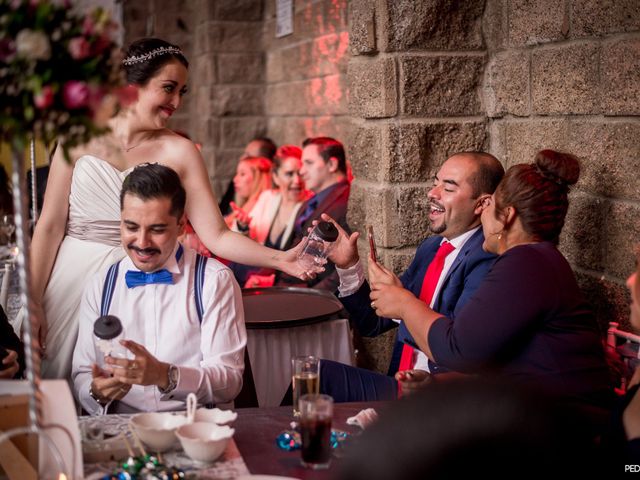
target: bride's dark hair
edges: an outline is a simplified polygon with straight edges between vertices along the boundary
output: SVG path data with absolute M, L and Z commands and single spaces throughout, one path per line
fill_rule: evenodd
M 188 69 L 189 64 L 186 58 L 177 46 L 158 38 L 142 38 L 131 43 L 126 52 L 123 64 L 126 74 L 127 82 L 131 84 L 144 85 L 167 63 L 174 59 L 176 59 Z M 148 55 L 154 51 L 162 53 L 155 55 Z M 128 63 L 128 59 L 139 59 Z

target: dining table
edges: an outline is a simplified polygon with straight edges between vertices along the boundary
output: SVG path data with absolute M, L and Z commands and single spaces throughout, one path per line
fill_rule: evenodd
M 188 458 L 178 443 L 171 450 L 160 455 L 164 463 L 182 468 L 189 478 L 218 479 L 236 478 L 254 475 L 270 475 L 305 480 L 333 479 L 338 477 L 341 460 L 348 452 L 349 444 L 356 442 L 363 431 L 359 426 L 347 424 L 347 419 L 368 408 L 374 408 L 378 414 L 385 411 L 394 401 L 375 402 L 338 403 L 334 405 L 332 429 L 342 434 L 345 439 L 332 453 L 332 460 L 328 469 L 314 470 L 301 466 L 301 449 L 286 450 L 278 446 L 277 439 L 280 434 L 291 429 L 294 418 L 291 406 L 237 409 L 237 418 L 231 425 L 235 430 L 233 438 L 222 457 L 211 465 L 199 465 Z M 129 443 L 135 449 L 135 441 L 130 436 L 128 442 L 120 441 L 121 436 L 126 436 L 131 415 L 106 415 L 101 417 L 80 417 L 80 429 L 83 433 L 83 450 L 85 478 L 98 479 L 118 468 L 128 456 L 124 443 Z M 109 432 L 109 441 L 89 442 L 85 438 L 88 430 L 95 427 L 99 423 L 105 433 Z M 95 450 L 98 444 L 101 451 Z

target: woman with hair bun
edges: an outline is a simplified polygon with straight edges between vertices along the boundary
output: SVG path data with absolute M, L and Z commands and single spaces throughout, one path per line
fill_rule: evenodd
M 499 255 L 494 265 L 474 294 L 455 319 L 444 317 L 397 285 L 395 276 L 370 260 L 369 272 L 373 288 L 371 298 L 378 314 L 404 321 L 421 350 L 438 364 L 458 372 L 506 376 L 524 384 L 547 392 L 585 412 L 595 429 L 604 423 L 613 392 L 597 323 L 581 293 L 569 264 L 557 247 L 567 211 L 569 186 L 577 183 L 580 167 L 575 156 L 544 149 L 536 155 L 534 163 L 513 165 L 507 172 L 495 192 L 487 201 L 481 216 L 485 239 L 483 250 Z
M 42 214 L 35 230 L 32 245 L 32 286 L 36 334 L 45 357 L 42 364 L 42 375 L 46 378 L 64 378 L 69 376 L 78 327 L 77 313 L 83 286 L 92 274 L 123 258 L 126 254 L 120 243 L 120 192 L 123 180 L 134 167 L 143 163 L 159 163 L 176 170 L 187 193 L 186 213 L 196 232 L 206 247 L 217 255 L 238 262 L 278 269 L 303 278 L 307 275 L 297 263 L 295 251 L 282 252 L 266 248 L 242 235 L 228 229 L 218 207 L 202 157 L 194 144 L 166 127 L 170 118 L 182 103 L 182 97 L 187 91 L 187 76 L 188 62 L 179 47 L 157 38 L 147 38 L 132 42 L 122 62 L 128 83 L 137 88 L 138 99 L 109 120 L 109 133 L 71 151 L 71 162 L 65 161 L 61 148 L 56 151 L 52 161 Z

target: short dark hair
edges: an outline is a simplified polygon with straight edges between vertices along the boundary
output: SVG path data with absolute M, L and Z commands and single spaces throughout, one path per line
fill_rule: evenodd
M 170 214 L 179 219 L 183 216 L 186 200 L 186 193 L 182 185 L 178 174 L 171 168 L 156 163 L 152 164 L 148 163 L 146 164 L 138 165 L 125 179 L 123 183 L 120 198 L 120 207 L 122 212 L 124 204 L 124 198 L 126 194 L 134 195 L 144 200 L 162 198 L 169 198 L 171 201 L 171 207 Z
M 469 177 L 468 181 L 472 188 L 473 192 L 473 198 L 476 198 L 483 194 L 492 194 L 495 190 L 502 179 L 504 175 L 505 171 L 503 166 L 497 158 L 489 153 L 476 151 L 468 151 L 466 152 L 461 152 L 455 155 L 466 155 L 473 156 L 477 164 L 476 172 Z
M 130 65 L 123 65 L 126 75 L 127 82 L 131 84 L 144 85 L 152 78 L 156 75 L 161 68 L 175 58 L 188 69 L 189 64 L 184 54 L 172 52 L 154 56 L 146 60 L 134 63 Z M 144 55 L 159 48 L 180 48 L 175 45 L 158 38 L 142 38 L 131 43 L 126 52 L 125 59 L 131 57 Z
M 316 145 L 318 153 L 327 164 L 331 158 L 336 158 L 338 161 L 338 170 L 344 174 L 347 174 L 346 156 L 343 144 L 335 139 L 330 137 L 316 137 L 312 138 L 308 138 L 303 141 L 303 148 L 312 145 Z
M 277 151 L 277 146 L 271 138 L 265 137 L 258 137 L 251 140 L 259 143 L 260 145 L 258 149 L 258 157 L 264 157 L 272 161 Z
M 497 219 L 502 215 L 506 207 L 513 206 L 518 214 L 525 232 L 531 235 L 539 241 L 549 241 L 557 245 L 568 209 L 568 196 L 569 186 L 577 182 L 580 172 L 580 165 L 578 159 L 571 154 L 548 150 L 542 150 L 535 156 L 534 163 L 528 164 L 518 164 L 509 168 L 495 193 L 495 211 Z

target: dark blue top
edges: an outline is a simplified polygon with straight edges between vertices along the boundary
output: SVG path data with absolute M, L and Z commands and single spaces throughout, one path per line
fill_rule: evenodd
M 449 318 L 438 318 L 429 331 L 428 342 L 437 363 L 457 371 L 472 373 L 498 373 L 562 396 L 574 399 L 591 400 L 596 404 L 602 404 L 601 399 L 608 398 L 611 387 L 600 334 L 596 321 L 582 296 L 570 266 L 566 260 L 552 243 L 543 242 L 513 247 L 499 257 L 472 297 L 456 316 L 455 322 Z

